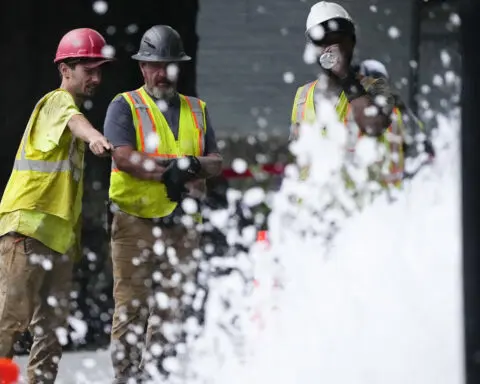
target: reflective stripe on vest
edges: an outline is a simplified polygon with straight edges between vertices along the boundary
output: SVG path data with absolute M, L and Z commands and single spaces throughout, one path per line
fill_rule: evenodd
M 311 91 L 314 90 L 315 86 L 317 83 L 317 81 L 314 81 L 303 86 L 298 97 L 297 103 L 296 118 L 296 122 L 299 123 L 305 120 L 305 115 L 307 107 L 307 99 Z
M 51 161 L 27 159 L 26 156 L 26 147 L 28 135 L 31 130 L 25 131 L 22 141 L 20 155 L 20 159 L 15 159 L 13 169 L 17 171 L 32 171 L 50 173 L 66 171 L 72 171 L 72 173 L 74 180 L 78 181 L 80 178 L 81 169 L 74 164 L 74 162 L 76 151 L 76 138 L 73 136 L 70 144 L 68 159 L 67 160 Z
M 205 147 L 205 138 L 204 131 L 205 133 L 204 116 L 203 111 L 199 99 L 195 99 L 197 103 L 193 103 L 188 96 L 184 96 L 192 112 L 196 127 L 198 131 L 199 137 L 199 143 L 200 153 L 203 155 Z
M 400 132 L 395 133 L 391 124 L 387 129 L 386 132 L 381 136 L 385 141 L 386 148 L 390 154 L 397 152 L 399 155 L 399 162 L 390 161 L 389 167 L 390 173 L 387 178 L 395 182 L 402 179 L 404 166 L 403 161 L 402 134 L 401 130 L 403 123 L 400 111 L 396 107 L 392 110 L 396 117 L 396 123 L 398 124 Z M 307 109 L 312 106 L 308 104 L 309 98 L 314 96 L 314 92 L 317 81 L 309 83 L 300 88 L 299 93 L 295 101 L 297 110 L 295 115 L 298 123 L 304 122 L 307 111 Z M 336 107 L 338 115 L 345 125 L 348 123 L 348 118 L 351 111 L 351 106 L 343 92 L 339 97 Z M 364 134 L 359 130 L 357 135 L 357 139 L 361 138 Z M 354 152 L 355 148 L 347 148 L 347 152 Z M 396 152 L 394 148 L 397 144 L 400 149 Z M 310 112 L 314 115 L 315 113 L 314 109 Z M 313 102 L 313 109 L 315 105 Z
M 139 124 L 138 128 L 140 132 L 140 146 L 139 151 L 153 157 L 166 160 L 169 159 L 176 158 L 176 155 L 166 154 L 159 154 L 158 149 L 145 147 L 145 139 L 152 135 L 158 136 L 158 133 L 155 124 L 154 118 L 150 109 L 140 92 L 137 90 L 125 93 L 135 107 L 135 111 Z M 192 103 L 189 97 L 184 96 L 192 112 L 196 127 L 198 131 L 199 137 L 200 152 L 203 154 L 205 146 L 204 140 L 205 140 L 204 134 L 205 130 L 204 117 L 199 98 L 196 103 Z M 112 158 L 111 168 L 113 172 L 118 172 L 118 168 Z

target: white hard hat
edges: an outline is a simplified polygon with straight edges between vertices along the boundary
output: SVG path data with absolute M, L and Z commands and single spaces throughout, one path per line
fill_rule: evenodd
M 353 20 L 347 11 L 343 7 L 336 3 L 324 1 L 320 1 L 312 6 L 306 21 L 306 32 L 308 32 L 311 28 L 328 21 L 334 19 L 342 19 L 354 24 Z
M 359 71 L 362 75 L 367 76 L 372 75 L 370 74 L 375 73 L 383 76 L 386 78 L 390 77 L 389 76 L 388 72 L 384 64 L 377 60 L 372 59 L 368 59 L 361 62 Z

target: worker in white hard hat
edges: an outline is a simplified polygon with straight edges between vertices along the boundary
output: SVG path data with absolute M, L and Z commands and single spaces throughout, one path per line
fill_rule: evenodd
M 300 124 L 304 122 L 314 124 L 316 120 L 314 97 L 317 93 L 321 93 L 336 100 L 336 110 L 340 121 L 344 121 L 349 132 L 347 150 L 353 151 L 359 139 L 364 135 L 376 137 L 381 141 L 385 142 L 388 150 L 385 162 L 382 161 L 381 172 L 374 177 L 382 183 L 399 185 L 402 178 L 403 164 L 400 156 L 394 156 L 393 152 L 401 151 L 397 136 L 392 138 L 392 125 L 401 124 L 401 119 L 396 119 L 393 123 L 391 118 L 395 107 L 392 92 L 385 78 L 373 78 L 359 75 L 351 66 L 354 49 L 356 42 L 356 28 L 353 20 L 347 11 L 337 3 L 322 1 L 312 5 L 306 24 L 307 47 L 314 51 L 316 60 L 320 65 L 323 73 L 327 75 L 328 81 L 326 85 L 318 80 L 306 84 L 298 88 L 293 105 L 291 120 L 292 126 L 291 138 L 296 138 L 299 131 Z M 364 113 L 366 109 L 376 108 L 377 113 Z
M 403 149 L 406 157 L 414 157 L 421 153 L 428 154 L 430 162 L 435 156 L 435 151 L 432 143 L 423 123 L 405 103 L 397 92 L 392 92 L 395 100 L 395 107 L 399 110 L 402 115 L 404 125 L 403 140 Z M 363 76 L 367 76 L 375 78 L 384 78 L 389 80 L 389 74 L 384 64 L 377 60 L 373 59 L 368 59 L 362 61 L 358 66 L 358 72 Z M 419 149 L 417 144 L 420 142 L 424 148 Z M 413 139 L 419 135 L 421 139 Z

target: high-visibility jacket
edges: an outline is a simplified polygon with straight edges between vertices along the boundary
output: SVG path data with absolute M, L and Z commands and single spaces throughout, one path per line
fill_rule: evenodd
M 142 87 L 134 91 L 127 92 L 120 94 L 130 106 L 136 133 L 136 150 L 147 154 L 158 159 L 171 159 L 184 156 L 202 156 L 204 151 L 204 144 L 206 128 L 205 103 L 199 99 L 185 96 L 180 94 L 180 113 L 178 139 L 176 140 L 164 116 L 155 102 Z M 118 169 L 114 161 L 112 161 L 109 196 L 111 201 L 117 205 L 119 209 L 134 216 L 145 218 L 157 218 L 164 217 L 172 213 L 178 204 L 171 201 L 167 197 L 165 185 L 159 181 L 142 180 Z
M 40 110 L 45 103 L 58 89 L 45 95 L 37 104 L 30 118 L 15 158 L 13 170 L 4 192 L 0 206 L 0 214 L 22 210 L 35 212 L 55 216 L 68 222 L 73 230 L 79 221 L 82 206 L 84 157 L 84 142 L 75 138 L 67 128 L 63 134 L 58 145 L 53 150 L 45 152 L 35 149 L 32 143 L 31 131 L 35 124 Z M 48 228 L 49 233 L 59 233 L 53 228 Z M 63 248 L 67 248 L 73 244 L 64 244 Z
M 401 113 L 398 108 L 394 108 L 393 113 L 396 117 L 383 135 L 378 138 L 380 142 L 385 143 L 386 149 L 386 157 L 388 160 L 388 175 L 384 176 L 379 181 L 383 184 L 393 184 L 400 187 L 403 175 L 404 167 L 404 159 L 402 142 L 403 132 L 403 122 Z M 314 102 L 315 87 L 318 81 L 314 81 L 298 88 L 294 101 L 292 112 L 291 121 L 293 126 L 302 122 L 314 123 L 316 119 L 315 110 L 315 100 Z M 343 91 L 339 97 L 336 107 L 336 111 L 340 121 L 344 121 L 347 124 L 350 111 L 350 105 Z M 363 136 L 359 130 L 357 141 Z

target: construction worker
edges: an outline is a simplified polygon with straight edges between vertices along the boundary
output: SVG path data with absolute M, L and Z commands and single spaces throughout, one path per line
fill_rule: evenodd
M 435 151 L 432 143 L 423 123 L 404 102 L 398 93 L 394 92 L 393 95 L 395 99 L 395 105 L 402 115 L 404 127 L 403 138 L 403 151 L 406 157 L 415 157 L 418 153 L 417 146 L 418 140 L 413 139 L 420 133 L 423 137 L 423 152 L 427 154 L 432 161 L 435 156 Z M 382 77 L 389 80 L 389 74 L 384 64 L 377 60 L 372 59 L 368 59 L 361 62 L 357 69 L 362 76 L 367 76 L 375 78 L 380 78 Z
M 58 339 L 62 334 L 67 335 L 73 257 L 72 250 L 77 248 L 83 189 L 84 142 L 88 143 L 90 150 L 97 156 L 107 156 L 112 147 L 107 139 L 91 125 L 79 109 L 85 99 L 92 96 L 101 81 L 102 65 L 112 59 L 102 54 L 102 49 L 106 44 L 104 38 L 95 30 L 84 28 L 70 31 L 60 40 L 54 61 L 57 65 L 61 76 L 61 87 L 48 93 L 39 100 L 31 115 L 15 158 L 13 169 L 0 204 L 0 357 L 12 357 L 16 337 L 28 329 L 33 337 L 27 371 L 29 383 L 54 383 L 57 373 L 58 363 L 61 357 L 63 340 Z
M 294 101 L 291 120 L 292 126 L 291 138 L 296 138 L 302 122 L 314 124 L 317 118 L 315 108 L 315 96 L 320 93 L 327 97 L 335 100 L 337 113 L 339 120 L 344 122 L 348 130 L 347 151 L 353 151 L 359 139 L 364 135 L 378 137 L 378 141 L 384 141 L 390 149 L 391 138 L 387 136 L 387 132 L 392 130 L 392 122 L 391 117 L 395 107 L 393 95 L 387 82 L 384 78 L 375 79 L 368 77 L 359 76 L 353 69 L 351 65 L 356 40 L 355 23 L 347 11 L 337 3 L 322 1 L 313 5 L 307 18 L 306 27 L 307 44 L 315 53 L 323 73 L 327 75 L 327 84 L 317 80 L 301 86 L 297 91 Z M 377 172 L 376 178 L 382 183 L 399 183 L 402 176 L 402 165 L 395 156 L 389 156 L 391 160 L 386 172 L 382 169 Z M 401 119 L 394 119 L 393 124 L 401 124 Z M 376 113 L 365 113 L 374 107 Z M 397 143 L 396 148 L 402 147 Z
M 197 263 L 193 255 L 198 243 L 198 236 L 194 227 L 195 209 L 200 203 L 193 199 L 185 200 L 186 196 L 202 198 L 206 178 L 220 174 L 222 163 L 204 101 L 178 93 L 176 87 L 178 63 L 192 59 L 184 52 L 182 41 L 177 31 L 166 25 L 156 25 L 145 32 L 141 40 L 139 52 L 131 57 L 138 62 L 145 84 L 138 89 L 120 94 L 109 105 L 105 121 L 104 132 L 114 146 L 109 195 L 114 210 L 111 235 L 115 309 L 112 328 L 112 358 L 116 383 L 126 383 L 128 379 L 142 377 L 143 366 L 153 360 L 163 374 L 168 370 L 162 364 L 165 358 L 175 354 L 174 349 L 179 339 L 167 332 L 173 326 L 181 327 L 184 294 L 182 287 L 194 278 Z M 148 321 L 146 339 L 143 330 Z M 142 360 L 142 346 L 147 347 Z

